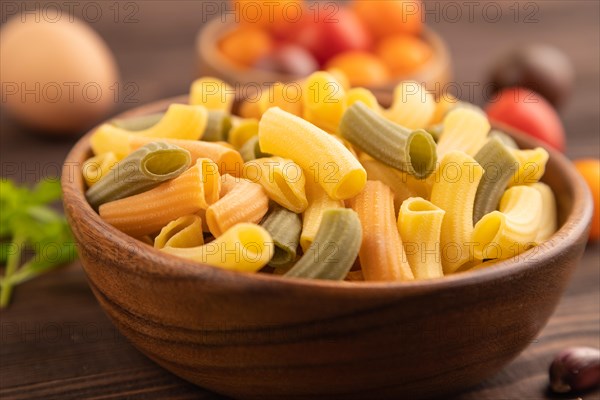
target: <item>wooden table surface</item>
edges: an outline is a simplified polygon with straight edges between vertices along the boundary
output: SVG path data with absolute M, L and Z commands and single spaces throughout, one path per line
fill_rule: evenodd
M 91 398 L 172 398 L 217 399 L 221 397 L 183 381 L 157 366 L 132 347 L 115 329 L 95 301 L 78 262 L 16 288 L 11 308 L 1 311 L 0 399 L 42 398 L 46 399 Z M 556 45 L 568 54 L 576 68 L 577 78 L 573 95 L 561 114 L 568 134 L 568 155 L 573 158 L 586 156 L 599 157 L 600 107 L 600 20 L 599 1 L 499 2 L 476 2 L 475 6 L 468 6 L 466 2 L 426 2 L 428 23 L 446 38 L 453 56 L 456 82 L 461 98 L 482 104 L 482 89 L 490 64 L 504 50 L 523 42 L 542 42 Z M 195 70 L 193 46 L 196 32 L 207 17 L 207 2 L 177 1 L 120 2 L 121 12 L 116 21 L 111 2 L 95 2 L 102 8 L 104 16 L 91 24 L 109 43 L 120 65 L 123 82 L 135 84 L 134 104 L 121 102 L 115 108 L 122 110 L 153 100 L 186 92 Z M 560 305 L 546 327 L 522 354 L 497 375 L 462 395 L 456 399 L 571 399 L 579 396 L 557 396 L 547 392 L 547 368 L 554 354 L 565 346 L 580 345 L 600 347 L 600 245 L 589 246 Z M 0 124 L 2 176 L 22 181 L 34 181 L 43 175 L 56 173 L 73 142 L 44 139 L 17 125 L 2 111 Z M 578 395 L 584 399 L 600 398 L 600 390 Z M 123 14 L 131 12 L 137 21 L 125 23 Z M 499 9 L 502 15 L 496 22 Z M 83 9 L 86 2 L 78 2 Z M 468 7 L 475 7 L 470 15 Z

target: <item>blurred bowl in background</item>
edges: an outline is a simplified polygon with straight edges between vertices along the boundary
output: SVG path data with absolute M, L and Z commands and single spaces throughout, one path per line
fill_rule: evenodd
M 228 15 L 224 22 L 219 17 L 208 22 L 200 31 L 197 36 L 196 44 L 197 76 L 213 76 L 219 78 L 232 85 L 239 85 L 261 89 L 271 85 L 275 82 L 291 82 L 302 78 L 306 75 L 283 73 L 265 69 L 244 67 L 235 63 L 222 52 L 219 46 L 220 41 L 238 27 Z M 448 49 L 442 38 L 432 30 L 424 25 L 421 37 L 432 49 L 432 56 L 415 72 L 409 75 L 393 78 L 380 85 L 366 87 L 375 93 L 391 93 L 398 82 L 405 80 L 413 80 L 423 83 L 431 92 L 438 93 L 444 90 L 446 84 L 452 79 L 451 61 Z

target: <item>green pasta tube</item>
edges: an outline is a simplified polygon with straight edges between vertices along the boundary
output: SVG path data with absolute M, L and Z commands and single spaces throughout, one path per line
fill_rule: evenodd
M 284 276 L 291 277 L 336 280 L 343 280 L 352 266 L 358 254 L 362 240 L 362 229 L 358 215 L 352 209 L 338 208 L 324 211 L 321 224 L 313 242 L 302 257 Z
M 114 167 L 93 186 L 86 193 L 86 197 L 91 206 L 96 208 L 102 204 L 111 201 L 134 195 L 150 189 L 165 181 L 177 177 L 189 167 L 191 162 L 191 157 L 188 151 L 175 145 L 158 141 L 149 143 L 133 152 Z
M 484 173 L 477 190 L 473 210 L 473 224 L 477 223 L 483 216 L 497 209 L 500 200 L 510 180 L 513 176 L 519 162 L 499 138 L 495 137 L 488 140 L 484 146 L 478 151 L 474 158 L 484 169 Z
M 226 141 L 228 136 L 229 131 L 232 127 L 231 116 L 226 112 L 222 110 L 209 110 L 208 115 L 207 124 L 204 132 L 202 138 L 203 141 L 208 141 L 212 142 L 221 141 Z
M 433 172 L 437 160 L 436 145 L 432 135 L 421 129 L 412 131 L 386 119 L 367 107 L 361 102 L 356 102 L 346 110 L 340 123 L 339 131 L 343 137 L 369 155 L 385 164 L 408 173 L 420 179 L 425 178 Z
M 494 129 L 492 129 L 489 133 L 489 137 L 497 137 L 506 147 L 514 149 L 519 149 L 518 145 L 512 137 L 505 133 L 501 131 Z
M 144 130 L 150 128 L 160 121 L 166 113 L 160 112 L 162 113 L 157 113 L 146 115 L 128 118 L 120 119 L 116 119 L 112 121 L 112 125 L 116 126 L 116 127 L 132 131 L 139 131 Z
M 246 162 L 265 157 L 269 157 L 272 155 L 267 153 L 263 153 L 260 148 L 259 141 L 259 136 L 253 136 L 245 142 L 243 146 L 240 148 L 239 152 L 241 155 L 244 162 Z
M 299 239 L 302 227 L 302 223 L 299 215 L 275 203 L 271 203 L 269 211 L 260 224 L 271 236 L 275 244 L 274 254 L 268 265 L 276 268 L 288 265 L 296 259 L 296 253 L 299 242 Z

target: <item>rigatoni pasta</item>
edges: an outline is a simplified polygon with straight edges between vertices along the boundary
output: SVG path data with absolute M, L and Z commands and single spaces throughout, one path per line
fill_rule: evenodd
M 300 118 L 277 108 L 271 108 L 262 117 L 259 126 L 259 142 L 261 150 L 281 157 L 290 159 L 297 163 L 304 171 L 311 175 L 308 179 L 314 179 L 323 187 L 330 197 L 341 200 L 353 197 L 362 190 L 366 181 L 366 172 L 356 158 L 337 140 L 319 128 Z
M 392 281 L 413 280 L 414 276 L 407 259 L 397 227 L 393 202 L 393 194 L 389 187 L 378 181 L 367 181 L 364 190 L 349 201 L 349 205 L 358 215 L 362 228 L 363 233 L 359 256 L 364 279 L 368 281 Z
M 441 259 L 440 237 L 445 211 L 425 199 L 417 197 L 407 198 L 403 203 L 398 214 L 397 225 L 403 243 L 407 261 L 413 272 L 415 279 L 429 279 L 443 277 L 443 271 Z
M 472 104 L 444 99 L 436 103 L 432 94 L 416 82 L 402 82 L 396 87 L 392 107 L 383 110 L 373 93 L 363 88 L 349 88 L 343 74 L 319 71 L 300 83 L 278 83 L 239 105 L 240 117 L 231 114 L 235 91 L 217 78 L 202 78 L 191 85 L 190 105 L 171 105 L 166 112 L 113 120 L 97 128 L 90 141 L 94 155 L 82 165 L 88 200 L 106 222 L 158 250 L 202 264 L 235 271 L 270 273 L 281 277 L 344 280 L 350 285 L 376 281 L 398 282 L 427 279 L 441 279 L 446 275 L 475 271 L 517 254 L 550 238 L 558 228 L 556 199 L 550 187 L 541 181 L 549 154 L 543 149 L 520 149 L 510 137 L 492 130 L 483 111 Z
M 495 259 L 504 259 L 515 256 L 535 245 L 535 241 L 541 221 L 542 213 L 542 197 L 539 191 L 527 186 L 514 186 L 506 191 L 502 197 L 498 211 L 494 211 L 484 216 L 475 226 L 472 239 L 474 246 L 474 255 L 478 260 Z

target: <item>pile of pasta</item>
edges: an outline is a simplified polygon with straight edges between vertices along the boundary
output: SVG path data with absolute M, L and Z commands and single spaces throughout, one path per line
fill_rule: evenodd
M 290 277 L 358 281 L 402 281 L 437 278 L 453 273 L 477 269 L 517 255 L 549 238 L 557 229 L 556 202 L 552 190 L 540 181 L 549 155 L 543 148 L 521 150 L 508 135 L 492 130 L 484 112 L 472 105 L 435 97 L 416 82 L 404 82 L 395 87 L 393 104 L 387 110 L 379 105 L 374 95 L 364 88 L 349 88 L 341 75 L 320 70 L 299 83 L 276 84 L 254 101 L 242 103 L 238 117 L 231 114 L 235 93 L 227 84 L 214 78 L 202 78 L 192 83 L 189 104 L 173 104 L 163 113 L 111 121 L 98 127 L 90 138 L 94 156 L 83 164 L 87 200 L 103 220 L 120 230 L 171 255 L 230 270 L 271 273 Z

